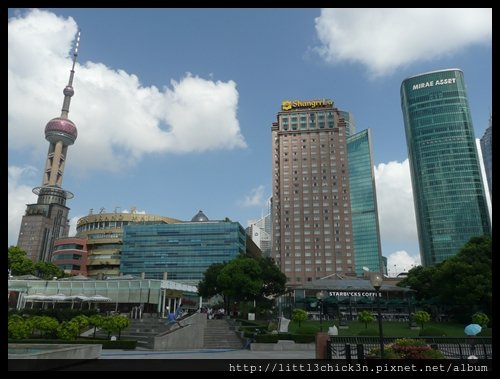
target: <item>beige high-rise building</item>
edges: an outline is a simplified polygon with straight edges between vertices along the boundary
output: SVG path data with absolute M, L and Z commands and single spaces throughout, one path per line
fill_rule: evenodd
M 334 108 L 332 100 L 322 99 L 301 101 L 297 100 L 283 101 L 281 110 L 272 126 L 273 182 L 272 211 L 272 228 L 273 238 L 272 255 L 287 278 L 288 284 L 294 285 L 310 281 L 334 274 L 354 274 L 355 268 L 349 183 L 349 173 L 347 157 L 346 137 L 354 133 L 351 114 Z

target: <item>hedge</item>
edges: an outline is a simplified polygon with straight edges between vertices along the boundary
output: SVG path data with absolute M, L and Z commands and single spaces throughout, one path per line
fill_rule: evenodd
M 292 340 L 296 343 L 311 343 L 315 342 L 315 335 L 304 335 L 288 333 L 280 333 L 278 334 L 267 334 L 257 335 L 255 342 L 260 343 L 275 343 L 279 340 Z
M 41 339 L 27 339 L 19 340 L 9 339 L 7 343 L 25 344 L 23 343 L 30 344 L 101 344 L 103 349 L 135 349 L 137 344 L 137 340 L 118 340 L 114 341 L 110 340 L 85 339 L 69 340 Z

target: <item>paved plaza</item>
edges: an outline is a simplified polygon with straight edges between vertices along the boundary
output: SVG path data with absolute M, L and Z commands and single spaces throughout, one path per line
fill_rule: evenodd
M 106 349 L 101 352 L 101 359 L 224 359 L 228 360 L 251 359 L 315 359 L 315 350 L 291 351 L 253 351 L 245 349 L 204 349 L 194 350 L 172 351 L 160 351 L 138 350 L 131 351 Z

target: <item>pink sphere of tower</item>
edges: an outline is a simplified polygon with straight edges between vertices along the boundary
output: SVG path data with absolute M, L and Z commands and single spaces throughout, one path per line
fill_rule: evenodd
M 52 143 L 55 143 L 61 140 L 65 145 L 72 145 L 75 141 L 78 135 L 76 126 L 71 120 L 64 118 L 58 117 L 53 119 L 48 122 L 45 128 L 45 139 Z

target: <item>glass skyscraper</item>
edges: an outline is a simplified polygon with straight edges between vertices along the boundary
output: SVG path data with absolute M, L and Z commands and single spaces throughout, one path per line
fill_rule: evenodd
M 358 277 L 363 275 L 363 266 L 374 272 L 382 272 L 381 261 L 381 247 L 378 214 L 371 144 L 371 133 L 369 128 L 347 138 L 347 146 L 350 188 L 350 193 L 352 220 L 352 227 L 355 256 L 355 271 Z
M 492 118 L 490 116 L 489 125 L 480 141 L 480 145 L 481 147 L 484 166 L 487 180 L 490 197 L 491 200 L 492 196 Z
M 162 279 L 164 271 L 168 273 L 168 279 L 187 284 L 196 285 L 202 278 L 207 268 L 214 263 L 228 262 L 241 253 L 245 253 L 245 232 L 243 228 L 238 222 L 224 221 L 210 221 L 200 212 L 201 216 L 195 216 L 191 222 L 172 224 L 155 224 L 151 225 L 131 224 L 124 227 L 120 272 L 124 274 L 130 274 L 138 276 L 144 272 L 145 278 L 156 279 Z
M 401 99 L 409 159 L 422 264 L 426 266 L 433 265 L 455 255 L 459 250 L 472 236 L 491 235 L 491 227 L 475 141 L 473 126 L 470 113 L 463 73 L 460 69 L 448 69 L 418 75 L 405 79 L 401 86 Z

